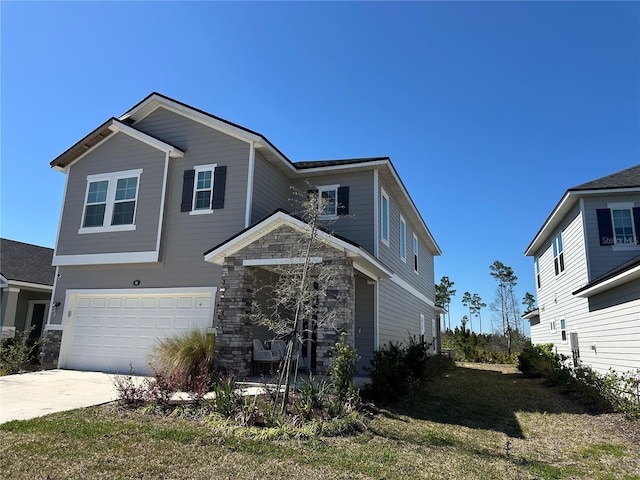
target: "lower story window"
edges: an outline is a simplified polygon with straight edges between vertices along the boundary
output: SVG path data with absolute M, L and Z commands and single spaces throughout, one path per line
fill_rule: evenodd
M 561 318 L 560 320 L 561 338 L 563 343 L 566 343 L 567 341 L 566 323 L 564 318 Z

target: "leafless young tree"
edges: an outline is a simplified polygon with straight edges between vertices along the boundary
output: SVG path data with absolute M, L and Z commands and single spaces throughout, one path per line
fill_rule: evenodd
M 321 228 L 322 217 L 326 208 L 337 199 L 319 197 L 316 193 L 302 194 L 295 190 L 301 209 L 296 215 L 306 225 L 296 236 L 297 240 L 290 245 L 290 262 L 274 267 L 275 276 L 274 283 L 260 287 L 265 289 L 267 301 L 262 303 L 254 301 L 252 305 L 252 322 L 268 327 L 279 338 L 286 338 L 288 342 L 285 356 L 282 360 L 275 402 L 285 413 L 288 400 L 292 373 L 297 370 L 296 358 L 304 341 L 313 325 L 318 329 L 334 328 L 342 313 L 341 308 L 319 310 L 318 306 L 319 300 L 327 296 L 327 292 L 337 286 L 338 267 L 331 263 L 322 261 L 322 250 L 326 251 L 328 233 Z

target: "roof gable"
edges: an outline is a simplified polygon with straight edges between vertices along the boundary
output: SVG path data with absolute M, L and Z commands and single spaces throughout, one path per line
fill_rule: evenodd
M 0 274 L 9 281 L 17 281 L 52 286 L 55 275 L 55 267 L 52 267 L 53 249 L 2 238 L 0 240 Z
M 525 255 L 529 256 L 533 256 L 544 243 L 580 199 L 592 195 L 605 195 L 611 193 L 625 193 L 629 192 L 640 191 L 640 165 L 634 166 L 598 179 L 568 189 L 544 223 L 530 244 L 525 251 Z

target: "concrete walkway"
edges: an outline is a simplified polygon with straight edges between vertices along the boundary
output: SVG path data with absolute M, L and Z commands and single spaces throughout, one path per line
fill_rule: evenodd
M 52 370 L 4 376 L 0 377 L 0 424 L 13 420 L 21 420 L 34 418 L 52 413 L 106 403 L 118 399 L 114 383 L 116 375 L 98 372 L 86 372 L 56 369 Z

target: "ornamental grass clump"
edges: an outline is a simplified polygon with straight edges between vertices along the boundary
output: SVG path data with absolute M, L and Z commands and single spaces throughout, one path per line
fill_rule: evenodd
M 174 378 L 181 375 L 183 381 L 181 387 L 191 389 L 195 387 L 194 383 L 201 383 L 203 374 L 211 378 L 214 371 L 215 347 L 215 336 L 205 330 L 195 329 L 182 334 L 165 338 L 159 341 L 152 351 L 151 365 L 155 372 L 166 378 Z

